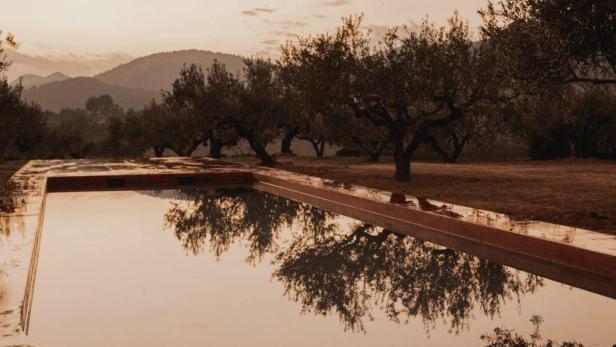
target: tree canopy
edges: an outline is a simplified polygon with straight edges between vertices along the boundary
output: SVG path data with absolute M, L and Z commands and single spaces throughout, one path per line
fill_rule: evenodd
M 499 63 L 508 69 L 508 75 L 521 80 L 537 82 L 541 85 L 570 83 L 616 84 L 616 7 L 616 3 L 611 1 L 581 0 L 499 0 L 489 2 L 488 6 L 480 12 L 483 18 L 482 34 L 485 40 L 489 40 L 498 45 L 503 54 L 499 58 Z
M 10 62 L 6 60 L 5 49 L 8 47 L 13 48 L 17 48 L 18 44 L 13 34 L 8 34 L 4 35 L 0 29 L 0 73 L 4 72 L 10 66 Z
M 319 105 L 316 111 L 330 117 L 329 124 L 336 124 L 346 112 L 372 126 L 375 133 L 383 128 L 394 147 L 394 160 L 396 164 L 396 178 L 401 181 L 410 181 L 410 163 L 417 148 L 432 137 L 431 130 L 439 128 L 444 128 L 460 120 L 482 104 L 498 102 L 507 90 L 505 80 L 499 78 L 498 65 L 494 64 L 495 51 L 488 41 L 473 42 L 467 24 L 455 14 L 449 21 L 447 26 L 439 27 L 425 20 L 418 31 L 413 31 L 408 28 L 392 28 L 381 42 L 374 48 L 370 46 L 369 34 L 362 30 L 362 17 L 347 17 L 335 34 L 323 34 L 302 39 L 296 44 L 290 43 L 283 50 L 282 64 L 303 71 L 297 76 L 301 90 L 316 90 L 307 95 L 310 105 Z

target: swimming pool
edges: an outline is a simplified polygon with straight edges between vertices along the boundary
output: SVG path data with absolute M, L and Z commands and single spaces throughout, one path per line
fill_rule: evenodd
M 542 316 L 541 335 L 558 341 L 575 340 L 591 345 L 611 345 L 616 339 L 613 327 L 616 300 L 595 294 L 461 252 L 290 199 L 249 188 L 224 188 L 205 189 L 48 193 L 36 274 L 28 338 L 40 346 L 190 346 L 213 345 L 297 346 L 452 345 L 482 345 L 481 336 L 501 326 L 529 336 L 535 329 L 528 319 L 536 315 Z

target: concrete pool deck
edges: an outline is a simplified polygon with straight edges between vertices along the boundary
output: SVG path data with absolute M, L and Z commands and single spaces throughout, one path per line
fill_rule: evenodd
M 270 168 L 244 166 L 206 159 L 165 158 L 136 161 L 52 160 L 29 162 L 9 180 L 7 192 L 0 200 L 0 340 L 5 338 L 17 344 L 28 330 L 30 311 L 35 284 L 40 235 L 44 217 L 46 193 L 53 192 L 104 190 L 176 189 L 206 186 L 246 186 L 310 204 L 331 211 L 488 259 L 501 264 L 511 266 L 616 299 L 616 236 L 575 228 L 534 221 L 517 221 L 503 214 L 361 187 Z

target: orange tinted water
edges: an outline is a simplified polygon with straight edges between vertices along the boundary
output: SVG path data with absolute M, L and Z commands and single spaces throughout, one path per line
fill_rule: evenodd
M 345 217 L 337 216 L 260 192 L 240 190 L 213 190 L 205 192 L 104 192 L 49 194 L 48 199 L 28 338 L 42 346 L 290 346 L 332 346 L 481 345 L 480 336 L 501 325 L 527 335 L 533 330 L 528 318 L 535 314 L 543 316 L 542 336 L 560 341 L 574 339 L 586 344 L 608 345 L 616 341 L 616 333 L 612 328 L 616 301 L 428 244 L 398 236 Z

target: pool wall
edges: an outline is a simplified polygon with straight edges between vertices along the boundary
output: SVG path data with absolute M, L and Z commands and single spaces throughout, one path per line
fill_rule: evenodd
M 570 227 L 532 221 L 516 221 L 505 215 L 436 201 L 346 184 L 270 168 L 244 166 L 208 159 L 165 158 L 139 161 L 110 161 L 72 160 L 30 161 L 10 179 L 10 192 L 1 198 L 8 210 L 0 213 L 0 283 L 6 284 L 0 290 L 0 336 L 17 342 L 28 330 L 30 311 L 35 284 L 40 235 L 45 211 L 45 197 L 48 192 L 68 192 L 102 190 L 133 190 L 193 188 L 211 186 L 246 186 L 306 203 L 367 222 L 488 259 L 501 264 L 511 266 L 616 299 L 616 236 Z

